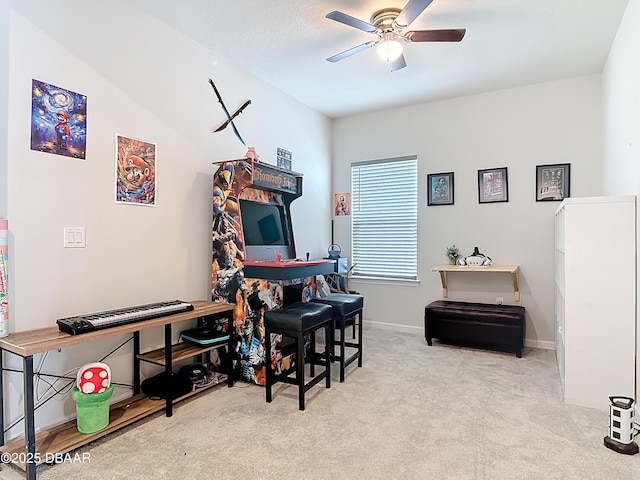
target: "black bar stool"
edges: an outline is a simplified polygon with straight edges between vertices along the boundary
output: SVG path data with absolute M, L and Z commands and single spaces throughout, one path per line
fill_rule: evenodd
M 326 379 L 326 388 L 330 388 L 330 351 L 328 347 L 333 329 L 332 309 L 328 306 L 314 303 L 296 302 L 282 309 L 270 310 L 264 313 L 266 370 L 266 400 L 269 404 L 272 400 L 272 386 L 278 382 L 298 385 L 299 399 L 299 410 L 305 410 L 305 392 L 324 379 Z M 271 364 L 271 334 L 279 334 L 294 339 L 296 351 L 295 366 L 287 369 L 278 374 L 273 371 Z M 316 358 L 315 339 L 316 330 L 325 328 L 325 360 Z M 306 384 L 304 371 L 305 361 L 305 335 L 310 335 L 310 343 L 311 351 L 307 358 L 311 365 L 311 372 L 312 379 Z M 325 369 L 315 377 L 315 365 L 324 365 Z M 295 378 L 288 377 L 295 371 Z
M 312 303 L 322 304 L 331 306 L 334 324 L 330 342 L 331 348 L 331 360 L 339 360 L 340 364 L 340 382 L 344 382 L 345 378 L 345 368 L 357 359 L 358 361 L 358 367 L 362 367 L 362 347 L 363 339 L 362 335 L 363 321 L 362 317 L 363 311 L 364 300 L 363 296 L 355 294 L 331 293 L 325 297 L 312 299 Z M 357 343 L 350 342 L 346 342 L 345 335 L 345 331 L 346 327 L 351 326 L 355 328 L 356 320 L 358 325 L 358 336 Z M 346 355 L 346 347 L 356 348 L 356 352 L 347 358 Z M 335 338 L 335 330 L 340 330 L 340 338 L 337 342 Z M 334 346 L 339 346 L 340 350 L 338 355 L 334 355 Z

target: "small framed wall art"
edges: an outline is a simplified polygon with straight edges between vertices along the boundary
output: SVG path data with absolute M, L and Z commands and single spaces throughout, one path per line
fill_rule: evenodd
M 503 168 L 498 168 L 478 170 L 478 185 L 479 203 L 508 202 L 508 184 L 507 167 L 501 167 Z
M 454 172 L 446 172 L 448 173 L 427 174 L 427 192 L 428 206 L 445 205 L 454 205 Z
M 116 203 L 120 203 L 150 206 L 155 206 L 156 196 L 156 173 L 157 167 L 156 162 L 157 148 L 156 144 L 133 138 L 123 136 L 116 133 L 116 183 L 115 187 L 116 197 Z
M 536 166 L 536 201 L 560 201 L 570 196 L 570 164 L 541 165 Z
M 346 216 L 350 215 L 350 193 L 335 193 L 334 196 L 334 216 Z

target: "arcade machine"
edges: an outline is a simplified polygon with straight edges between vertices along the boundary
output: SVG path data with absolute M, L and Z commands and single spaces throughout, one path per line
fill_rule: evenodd
M 275 347 L 271 355 L 265 355 L 263 316 L 265 309 L 281 308 L 295 301 L 307 301 L 316 295 L 315 276 L 330 273 L 334 268 L 334 262 L 326 260 L 297 259 L 290 210 L 291 203 L 302 195 L 302 175 L 248 158 L 219 163 L 213 181 L 212 268 L 212 301 L 234 303 L 234 324 L 236 367 L 235 377 L 264 386 L 265 374 L 265 361 L 273 361 L 276 371 L 289 367 L 292 357 L 283 353 L 280 337 L 271 342 Z

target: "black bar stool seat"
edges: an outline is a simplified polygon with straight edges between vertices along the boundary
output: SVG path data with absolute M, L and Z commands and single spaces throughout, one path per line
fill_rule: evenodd
M 325 297 L 312 299 L 311 302 L 331 306 L 334 325 L 334 329 L 340 330 L 340 338 L 337 342 L 335 339 L 335 332 L 332 332 L 330 343 L 331 347 L 331 360 L 338 360 L 340 363 L 340 382 L 344 382 L 345 378 L 345 368 L 357 359 L 358 361 L 358 367 L 362 367 L 362 345 L 363 341 L 362 332 L 363 323 L 362 318 L 364 302 L 363 296 L 355 294 L 331 293 Z M 357 343 L 350 342 L 346 342 L 345 335 L 345 331 L 346 327 L 351 326 L 355 327 L 357 321 L 358 327 L 358 336 Z M 357 350 L 351 356 L 346 357 L 346 347 L 354 348 Z M 340 346 L 339 355 L 334 354 L 334 346 Z
M 330 388 L 330 350 L 328 346 L 333 332 L 333 321 L 332 308 L 327 305 L 305 302 L 296 302 L 284 308 L 266 311 L 264 315 L 266 360 L 267 359 L 265 384 L 266 390 L 266 400 L 269 404 L 272 400 L 272 388 L 274 384 L 280 382 L 297 385 L 299 394 L 299 410 L 305 410 L 305 393 L 324 378 L 326 382 L 326 388 Z M 295 358 L 295 366 L 276 374 L 271 367 L 271 334 L 280 334 L 295 340 L 296 357 Z M 316 330 L 325 328 L 325 357 L 323 361 L 316 357 L 315 338 Z M 310 335 L 310 354 L 307 358 L 311 365 L 311 380 L 305 384 L 304 366 L 305 362 L 305 335 Z M 315 365 L 325 365 L 324 370 L 315 377 Z M 288 377 L 295 371 L 295 378 Z

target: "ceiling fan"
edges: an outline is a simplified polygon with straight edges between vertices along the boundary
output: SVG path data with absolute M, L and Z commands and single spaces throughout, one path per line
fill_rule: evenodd
M 368 42 L 327 58 L 328 62 L 336 62 L 377 45 L 379 55 L 390 64 L 391 71 L 399 70 L 407 66 L 403 53 L 401 41 L 408 42 L 461 42 L 467 29 L 414 30 L 410 31 L 405 31 L 414 20 L 431 4 L 433 0 L 409 0 L 403 9 L 393 8 L 387 8 L 374 12 L 369 23 L 338 11 L 332 11 L 325 17 L 369 33 L 377 35 L 377 40 Z

